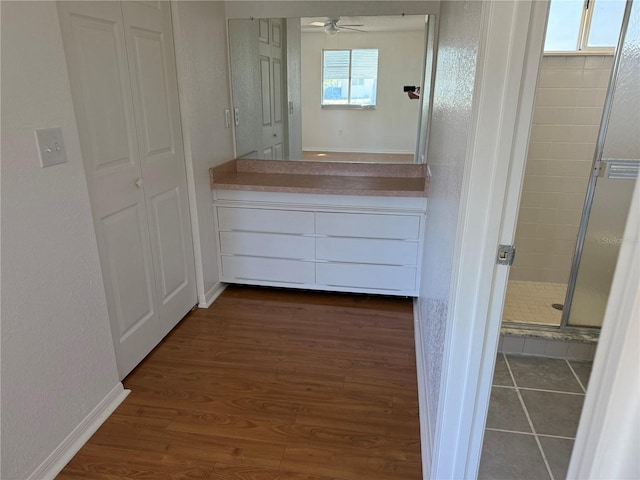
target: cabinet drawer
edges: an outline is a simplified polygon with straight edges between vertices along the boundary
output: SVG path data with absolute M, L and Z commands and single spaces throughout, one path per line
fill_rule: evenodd
M 315 281 L 315 264 L 312 262 L 306 262 L 291 260 L 249 257 L 231 256 L 222 256 L 221 260 L 222 264 L 222 281 L 247 280 L 301 284 L 313 284 Z
M 244 208 L 222 207 L 218 207 L 217 211 L 218 215 L 218 225 L 220 230 L 229 230 L 263 232 L 279 233 L 310 234 L 314 233 L 314 213 L 302 211 L 272 210 Z
M 313 260 L 315 251 L 314 247 L 315 243 L 315 239 L 311 237 L 307 237 L 291 235 L 245 232 L 220 232 L 220 248 L 222 254 L 249 255 L 254 256 L 293 259 L 300 259 Z
M 417 239 L 420 231 L 420 216 L 404 216 L 364 214 L 322 213 L 316 213 L 316 233 L 331 236 L 400 239 Z
M 380 265 L 339 264 L 329 263 L 317 263 L 316 268 L 316 281 L 318 285 L 375 289 L 385 290 L 410 291 L 415 290 L 416 278 L 416 269 L 411 267 Z
M 395 265 L 416 265 L 418 256 L 418 243 L 399 240 L 388 240 L 353 238 L 327 237 L 316 239 L 316 257 L 320 260 L 343 262 Z

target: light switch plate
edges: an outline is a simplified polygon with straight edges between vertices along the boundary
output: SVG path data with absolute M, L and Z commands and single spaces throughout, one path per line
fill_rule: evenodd
M 64 163 L 67 161 L 66 152 L 64 145 L 61 127 L 41 129 L 35 131 L 39 154 L 42 168 Z

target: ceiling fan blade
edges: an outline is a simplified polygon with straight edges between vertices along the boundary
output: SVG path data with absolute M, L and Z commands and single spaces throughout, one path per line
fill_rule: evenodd
M 325 25 L 325 23 L 324 22 L 320 22 L 316 21 L 309 24 L 308 26 L 320 27 L 324 27 Z
M 361 33 L 368 33 L 367 31 L 359 29 L 347 27 L 345 26 L 339 26 L 338 29 L 341 30 L 348 30 Z
M 337 26 L 341 28 L 344 27 L 362 27 L 365 25 L 363 24 L 346 24 L 338 23 L 338 25 Z

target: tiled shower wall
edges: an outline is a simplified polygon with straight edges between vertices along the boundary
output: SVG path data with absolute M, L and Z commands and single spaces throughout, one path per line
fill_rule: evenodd
M 517 255 L 509 279 L 559 283 L 567 283 L 579 224 L 613 60 L 613 56 L 544 56 L 539 81 L 523 189 L 516 234 Z

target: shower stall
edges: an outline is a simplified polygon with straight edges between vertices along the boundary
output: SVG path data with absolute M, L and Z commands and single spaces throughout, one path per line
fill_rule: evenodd
M 503 329 L 543 332 L 547 339 L 557 336 L 596 334 L 602 322 L 625 225 L 640 165 L 640 0 L 626 3 L 618 44 L 614 55 L 545 55 L 542 62 L 516 234 L 517 255 L 510 274 L 503 316 Z

